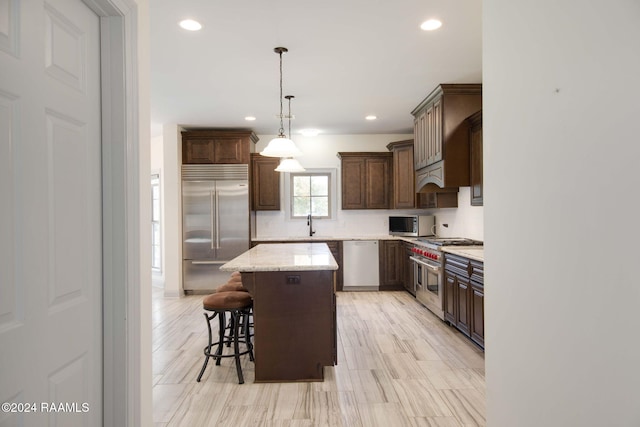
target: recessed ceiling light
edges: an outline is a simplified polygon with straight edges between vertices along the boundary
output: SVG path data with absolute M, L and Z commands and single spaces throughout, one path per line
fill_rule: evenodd
M 427 31 L 431 31 L 439 28 L 442 26 L 442 22 L 436 19 L 429 19 L 421 24 L 420 28 L 423 30 Z
M 252 116 L 246 116 L 245 119 L 247 121 L 255 121 L 256 119 L 256 117 Z
M 369 115 L 365 117 L 365 119 L 370 121 L 378 119 L 377 118 L 377 116 L 373 115 Z
M 194 20 L 190 19 L 186 19 L 179 22 L 180 27 L 187 30 L 192 31 L 197 31 L 201 29 L 202 25 L 198 22 Z
M 303 129 L 299 132 L 304 136 L 309 137 L 313 137 L 318 135 L 319 134 L 319 130 L 315 129 Z

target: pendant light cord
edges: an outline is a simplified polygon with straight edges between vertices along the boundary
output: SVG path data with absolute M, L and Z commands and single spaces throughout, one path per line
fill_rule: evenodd
M 288 138 L 291 139 L 292 139 L 291 132 L 291 100 L 292 96 L 288 96 L 288 132 L 289 130 Z
M 282 75 L 283 77 L 282 66 L 282 51 L 279 52 L 280 62 L 280 80 L 279 84 L 280 88 L 280 124 L 279 135 L 283 136 L 284 131 L 283 122 L 283 80 Z
M 296 97 L 292 95 L 288 95 L 283 97 L 288 100 L 288 116 L 287 114 L 288 120 L 288 129 L 289 133 L 288 137 L 291 141 L 292 139 L 291 126 L 292 115 L 291 110 L 291 99 Z

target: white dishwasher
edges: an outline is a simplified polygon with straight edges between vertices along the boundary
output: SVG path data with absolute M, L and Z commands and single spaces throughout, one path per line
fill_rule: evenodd
M 378 240 L 347 240 L 343 242 L 343 291 L 366 291 L 379 289 L 379 263 Z

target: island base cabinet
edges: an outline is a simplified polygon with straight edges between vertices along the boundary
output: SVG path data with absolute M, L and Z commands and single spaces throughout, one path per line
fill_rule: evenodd
M 343 291 L 343 255 L 342 257 L 343 249 L 342 241 L 336 240 L 323 241 L 317 240 L 299 240 L 298 243 L 326 243 L 339 267 L 335 274 L 336 291 Z M 259 244 L 276 244 L 289 243 L 286 241 L 270 241 L 252 240 L 251 247 L 253 247 Z
M 255 382 L 324 381 L 324 366 L 334 366 L 337 362 L 337 346 L 335 286 L 334 271 L 272 271 L 262 272 L 242 273 L 242 281 L 254 298 L 254 324 Z

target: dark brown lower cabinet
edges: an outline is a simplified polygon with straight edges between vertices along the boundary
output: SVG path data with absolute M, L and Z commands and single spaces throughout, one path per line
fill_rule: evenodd
M 402 244 L 403 242 L 399 240 L 381 240 L 379 243 L 379 290 L 383 291 L 388 290 L 404 290 L 403 278 L 404 250 Z
M 454 326 L 478 345 L 484 348 L 484 271 L 483 262 L 470 259 L 449 253 L 444 253 L 444 311 L 445 321 Z
M 473 326 L 470 332 L 471 339 L 482 347 L 484 348 L 484 285 L 473 281 L 471 282 L 472 288 L 472 292 L 471 317 Z
M 470 308 L 469 304 L 471 300 L 469 297 L 470 285 L 469 280 L 457 275 L 456 286 L 457 299 L 456 306 L 456 327 L 467 336 L 469 335 L 470 325 Z
M 410 258 L 413 254 L 412 249 L 415 246 L 411 243 L 407 242 L 403 242 L 403 260 L 402 264 L 403 266 L 402 270 L 403 284 L 405 289 L 415 297 L 416 293 L 414 286 L 414 265 Z

